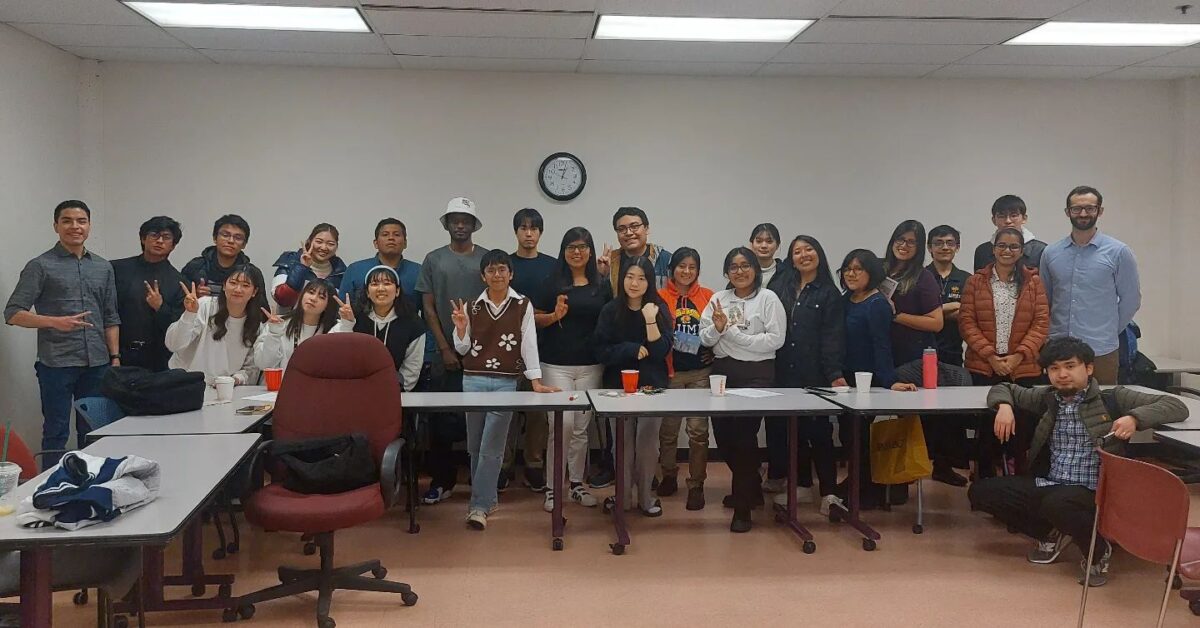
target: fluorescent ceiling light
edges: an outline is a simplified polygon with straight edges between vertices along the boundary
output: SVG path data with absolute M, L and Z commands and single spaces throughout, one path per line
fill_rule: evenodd
M 1188 46 L 1200 42 L 1200 24 L 1117 23 L 1097 22 L 1049 22 L 1007 41 L 1005 45 L 1067 45 L 1090 46 Z
M 789 42 L 814 21 L 812 20 L 723 18 L 671 17 L 602 15 L 595 33 L 595 39 L 749 42 Z
M 161 27 L 182 27 L 314 31 L 359 32 L 371 32 L 357 10 L 352 8 L 275 6 L 243 4 L 219 4 L 129 1 L 124 3 Z

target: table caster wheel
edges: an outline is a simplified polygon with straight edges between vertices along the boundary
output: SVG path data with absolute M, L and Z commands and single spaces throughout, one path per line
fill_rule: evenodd
M 191 590 L 192 596 L 197 597 L 203 596 L 206 590 L 206 585 L 198 583 L 192 585 Z
M 912 527 L 912 533 L 915 534 L 922 534 L 924 530 L 923 531 L 923 526 L 920 524 L 914 524 Z
M 564 547 L 563 539 L 559 538 L 552 539 L 552 551 L 562 551 Z
M 611 515 L 615 507 L 615 498 L 609 497 L 604 500 L 602 504 L 602 513 L 606 515 Z
M 815 553 L 816 549 L 816 545 L 814 541 L 804 541 L 802 549 L 805 554 L 811 554 Z
M 611 551 L 615 555 L 624 555 L 625 545 L 618 543 L 610 544 Z
M 75 593 L 73 597 L 73 603 L 78 606 L 86 605 L 89 600 L 89 595 L 86 589 Z
M 330 617 L 326 616 L 324 617 L 318 617 L 317 624 L 319 628 L 335 628 L 336 622 Z
M 212 553 L 212 558 L 215 560 L 220 560 L 226 558 L 226 550 L 223 548 L 216 548 Z
M 231 585 L 227 584 L 221 584 L 218 588 L 218 597 L 223 598 L 227 598 L 231 597 Z
M 417 594 L 413 592 L 409 591 L 409 592 L 401 594 L 402 603 L 406 606 L 412 606 L 416 604 L 419 598 Z
M 316 554 L 316 548 L 315 544 L 311 543 L 306 543 L 304 546 L 302 551 L 304 555 L 308 556 Z
M 862 541 L 862 547 L 864 551 L 874 551 L 877 547 L 876 541 L 865 537 Z
M 114 628 L 129 628 L 129 621 L 128 617 L 123 615 L 119 615 L 114 618 Z
M 228 608 L 223 610 L 222 615 L 222 621 L 225 623 L 231 623 L 237 621 L 238 617 L 238 612 L 234 609 Z
M 1193 600 L 1188 603 L 1189 608 L 1194 615 L 1200 616 L 1200 600 Z
M 246 620 L 251 619 L 254 615 L 256 610 L 254 604 L 243 605 L 244 606 L 239 607 L 238 612 L 239 617 Z
M 373 577 L 379 580 L 382 580 L 386 578 L 388 571 L 386 568 L 381 566 L 381 567 L 372 570 L 371 572 Z

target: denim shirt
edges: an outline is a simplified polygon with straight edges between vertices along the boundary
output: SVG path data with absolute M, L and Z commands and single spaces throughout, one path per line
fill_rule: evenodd
M 1136 261 L 1128 246 L 1116 239 L 1097 231 L 1091 241 L 1079 247 L 1069 236 L 1048 246 L 1041 255 L 1040 274 L 1050 305 L 1050 338 L 1071 336 L 1083 339 L 1099 356 L 1111 353 L 1119 348 L 1118 334 L 1132 321 L 1141 304 L 1140 285 Z

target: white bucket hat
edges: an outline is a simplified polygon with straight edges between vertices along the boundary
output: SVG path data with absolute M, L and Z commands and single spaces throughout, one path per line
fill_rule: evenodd
M 448 217 L 452 214 L 467 214 L 474 218 L 475 223 L 475 227 L 473 231 L 478 231 L 482 226 L 481 221 L 476 214 L 476 207 L 474 202 L 467 198 L 463 197 L 456 197 L 449 201 L 444 212 L 439 219 L 444 228 L 449 229 L 447 222 Z

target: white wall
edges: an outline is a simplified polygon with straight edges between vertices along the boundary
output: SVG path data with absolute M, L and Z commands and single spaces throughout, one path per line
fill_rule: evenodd
M 4 225 L 4 255 L 0 257 L 0 296 L 6 302 L 26 261 L 49 248 L 57 240 L 52 229 L 52 210 L 57 203 L 80 194 L 79 119 L 77 89 L 80 60 L 0 23 L 0 217 Z M 12 419 L 18 434 L 35 450 L 40 443 L 41 414 L 34 368 L 36 332 L 0 324 L 0 424 Z

